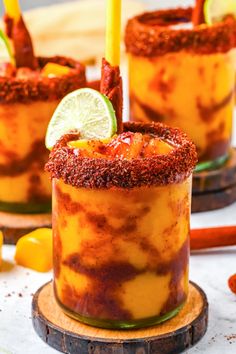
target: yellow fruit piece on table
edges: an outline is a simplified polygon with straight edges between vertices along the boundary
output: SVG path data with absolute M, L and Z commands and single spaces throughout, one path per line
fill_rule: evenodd
M 1 268 L 2 260 L 2 252 L 3 238 L 3 234 L 1 230 L 0 232 L 0 266 Z
M 15 260 L 18 265 L 35 270 L 39 272 L 46 272 L 52 269 L 52 230 L 48 228 L 40 228 L 24 236 L 19 239 L 16 245 Z
M 41 73 L 42 76 L 51 77 L 57 77 L 61 76 L 66 75 L 70 72 L 71 69 L 69 67 L 60 65 L 55 63 L 47 63 L 42 70 Z

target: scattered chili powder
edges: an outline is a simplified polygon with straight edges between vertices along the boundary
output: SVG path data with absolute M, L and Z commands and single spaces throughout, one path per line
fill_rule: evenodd
M 204 8 L 204 6 L 205 0 L 196 0 L 195 4 L 195 8 L 194 6 L 192 16 L 192 21 L 195 27 L 201 24 L 205 23 Z
M 235 294 L 236 294 L 236 274 L 232 275 L 228 280 L 228 284 L 231 291 Z

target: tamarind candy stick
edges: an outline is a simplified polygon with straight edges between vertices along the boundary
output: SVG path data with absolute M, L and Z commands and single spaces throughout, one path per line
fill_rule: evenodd
M 198 250 L 217 247 L 223 247 L 236 245 L 236 226 L 223 226 L 221 227 L 215 227 L 209 228 L 195 229 L 191 230 L 190 235 L 190 246 L 191 250 Z
M 6 28 L 7 35 L 12 39 L 13 44 L 16 67 L 27 67 L 34 70 L 38 67 L 37 59 L 34 54 L 33 44 L 28 30 L 24 22 L 20 8 L 19 1 L 17 0 L 4 0 L 4 4 L 6 12 L 5 20 Z
M 194 26 L 201 25 L 199 24 L 205 23 L 204 12 L 203 10 L 204 6 L 205 0 L 196 0 L 195 7 L 193 9 L 192 18 L 192 22 Z

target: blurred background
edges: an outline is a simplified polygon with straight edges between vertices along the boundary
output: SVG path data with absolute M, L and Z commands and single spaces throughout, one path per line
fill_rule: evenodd
M 35 54 L 44 56 L 62 55 L 77 58 L 85 64 L 89 65 L 88 76 L 89 81 L 100 77 L 100 67 L 101 59 L 104 55 L 105 45 L 105 12 L 106 0 L 19 0 L 21 7 L 24 12 L 24 18 L 33 39 Z M 189 6 L 193 4 L 195 0 L 123 0 L 122 23 L 122 36 L 128 19 L 129 18 L 150 9 L 155 9 L 182 6 Z M 121 41 L 122 55 L 122 59 L 121 64 L 125 64 L 125 55 L 124 40 Z M 123 77 L 126 77 L 127 65 L 121 65 Z M 3 6 L 0 6 L 0 11 L 3 12 Z
M 193 0 L 139 0 L 142 2 L 146 4 L 151 8 L 155 7 L 159 7 L 176 6 L 180 5 L 182 6 L 186 6 L 190 5 L 195 1 Z M 24 10 L 37 7 L 56 4 L 69 2 L 76 1 L 87 1 L 85 0 L 35 0 L 20 0 L 21 5 Z M 106 1 L 104 0 L 100 0 L 101 3 Z M 126 0 L 124 0 L 125 3 Z
M 105 36 L 105 10 L 106 0 L 38 0 L 34 1 L 30 0 L 19 0 L 24 13 L 24 17 L 33 40 L 35 51 L 38 55 L 49 56 L 57 54 L 78 58 L 86 64 L 96 64 L 104 54 Z M 128 18 L 129 18 L 148 9 L 187 6 L 193 4 L 194 0 L 123 0 L 123 12 L 122 25 L 123 33 Z M 122 53 L 124 53 L 123 40 L 122 42 Z M 3 5 L 0 8 L 3 13 Z

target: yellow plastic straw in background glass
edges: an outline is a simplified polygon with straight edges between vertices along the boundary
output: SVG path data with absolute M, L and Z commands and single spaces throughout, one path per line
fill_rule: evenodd
M 121 0 L 107 0 L 107 12 L 106 19 L 107 17 L 106 28 L 106 50 L 105 57 L 108 62 L 113 66 L 119 66 L 120 64 L 120 51 L 121 29 Z

